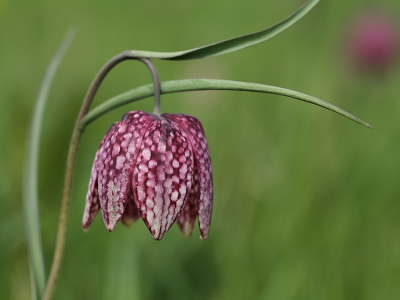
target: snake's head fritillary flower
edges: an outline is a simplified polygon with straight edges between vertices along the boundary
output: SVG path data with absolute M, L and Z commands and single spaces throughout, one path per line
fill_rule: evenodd
M 128 226 L 141 217 L 155 240 L 160 240 L 176 220 L 185 237 L 190 237 L 197 216 L 199 223 L 201 238 L 205 239 L 208 235 L 211 217 L 213 197 L 213 190 L 211 162 L 206 138 L 200 121 L 192 116 L 180 114 L 164 114 L 160 116 L 141 111 L 133 111 L 125 114 L 121 121 L 113 124 L 104 138 L 96 154 L 92 169 L 83 220 L 83 229 L 87 229 L 101 208 L 104 222 L 107 229 L 111 232 L 120 220 Z

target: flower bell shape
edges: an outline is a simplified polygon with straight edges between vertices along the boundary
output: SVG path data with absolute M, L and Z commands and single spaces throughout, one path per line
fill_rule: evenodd
M 103 139 L 95 157 L 92 169 L 83 220 L 83 229 L 86 231 L 101 207 L 104 222 L 107 229 L 111 232 L 120 220 L 128 227 L 141 216 L 155 240 L 160 240 L 176 220 L 185 237 L 190 237 L 197 216 L 199 223 L 201 238 L 205 239 L 208 235 L 211 217 L 213 198 L 213 188 L 211 162 L 207 143 L 203 128 L 199 120 L 191 116 L 182 114 L 164 114 L 160 116 L 142 111 L 133 111 L 125 114 L 121 121 L 113 124 Z

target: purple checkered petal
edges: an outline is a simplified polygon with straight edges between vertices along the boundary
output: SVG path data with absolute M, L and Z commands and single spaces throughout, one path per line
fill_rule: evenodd
M 191 147 L 181 130 L 176 124 L 161 116 L 153 122 L 144 135 L 135 167 L 132 185 L 135 202 L 143 219 L 154 239 L 159 240 L 176 220 L 183 207 L 186 202 L 191 186 L 193 175 L 193 155 Z
M 199 185 L 197 169 L 195 165 L 195 172 L 193 177 L 193 181 L 192 185 L 187 201 L 182 210 L 181 213 L 177 219 L 177 222 L 182 232 L 186 238 L 190 237 L 192 233 L 197 214 L 197 204 L 199 197 Z
M 211 219 L 213 200 L 213 187 L 211 161 L 206 138 L 200 121 L 196 118 L 188 115 L 180 114 L 169 114 L 163 116 L 177 123 L 185 132 L 192 147 L 194 153 L 195 165 L 197 169 L 199 184 L 199 196 L 197 206 L 200 231 L 202 239 L 205 239 L 208 235 Z
M 112 231 L 121 218 L 127 204 L 128 197 L 131 192 L 130 188 L 130 184 L 139 148 L 142 142 L 142 138 L 148 128 L 154 119 L 154 115 L 139 111 L 133 111 L 124 115 L 123 119 L 118 124 L 118 125 L 108 132 L 106 136 L 106 140 L 100 150 L 100 155 L 98 163 L 98 188 L 104 223 L 109 231 Z
M 139 212 L 137 208 L 134 199 L 132 191 L 128 196 L 128 198 L 124 213 L 123 214 L 121 219 L 124 225 L 128 227 L 130 227 L 140 216 Z
M 107 137 L 107 134 L 102 140 L 99 148 L 96 153 L 91 173 L 88 190 L 86 198 L 86 202 L 83 219 L 82 226 L 85 231 L 87 230 L 98 213 L 100 206 L 98 195 L 98 162 L 100 155 L 100 149 L 102 148 Z M 118 123 L 115 123 L 110 127 L 109 131 L 114 130 Z

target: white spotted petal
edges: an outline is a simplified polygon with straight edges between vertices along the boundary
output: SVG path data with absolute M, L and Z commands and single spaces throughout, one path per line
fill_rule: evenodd
M 197 169 L 195 164 L 195 170 L 193 178 L 192 186 L 186 203 L 183 208 L 177 220 L 177 222 L 184 236 L 188 238 L 191 236 L 194 226 L 195 221 L 198 213 L 197 208 L 199 197 L 199 185 Z
M 137 208 L 134 199 L 132 191 L 128 196 L 128 198 L 124 213 L 123 214 L 121 219 L 124 225 L 128 227 L 130 227 L 140 216 L 139 212 Z
M 83 230 L 87 230 L 96 216 L 100 208 L 100 204 L 98 194 L 98 162 L 100 155 L 100 153 L 106 139 L 107 139 L 107 134 L 102 140 L 99 149 L 96 153 L 91 173 L 88 190 L 86 198 L 86 202 L 83 219 L 82 224 Z M 118 123 L 115 123 L 110 127 L 109 131 L 113 131 Z
M 137 149 L 139 148 L 142 141 L 142 138 L 153 119 L 153 115 L 138 111 L 134 111 L 126 114 L 116 127 L 112 128 L 107 134 L 103 147 L 100 148 L 100 155 L 98 163 L 98 190 L 103 217 L 107 230 L 112 231 L 121 218 L 128 202 L 128 197 L 131 192 L 131 180 L 138 153 Z
M 178 126 L 162 116 L 159 116 L 150 126 L 144 136 L 134 171 L 132 186 L 135 202 L 145 223 L 156 241 L 160 239 L 176 220 L 186 202 L 188 196 L 191 189 L 193 174 L 193 154 L 190 146 L 186 138 Z M 185 157 L 184 161 L 181 157 Z
M 203 128 L 200 121 L 196 118 L 188 115 L 180 114 L 169 114 L 164 116 L 178 124 L 185 132 L 192 147 L 194 155 L 196 180 L 193 185 L 194 187 L 198 186 L 198 192 L 193 192 L 198 194 L 197 207 L 190 201 L 187 203 L 192 203 L 190 208 L 187 208 L 188 211 L 195 209 L 197 209 L 198 218 L 201 236 L 202 239 L 207 238 L 210 226 L 213 202 L 213 185 L 211 161 L 207 142 Z M 193 218 L 189 213 L 180 220 L 180 226 L 186 236 L 184 228 L 189 228 Z

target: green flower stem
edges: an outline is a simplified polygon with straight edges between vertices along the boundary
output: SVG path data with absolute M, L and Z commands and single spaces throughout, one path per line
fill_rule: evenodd
M 320 106 L 337 113 L 367 127 L 372 128 L 369 124 L 336 106 L 315 97 L 287 89 L 278 87 L 254 83 L 240 82 L 227 80 L 207 79 L 185 79 L 180 80 L 161 82 L 161 94 L 190 91 L 211 90 L 225 90 L 244 91 L 266 93 L 280 95 L 292 98 Z M 87 114 L 81 121 L 79 127 L 83 131 L 86 126 L 99 117 L 108 112 L 116 108 L 126 104 L 152 96 L 154 92 L 153 86 L 151 84 L 142 86 L 136 88 L 112 98 L 98 106 Z
M 110 59 L 98 73 L 92 82 L 85 97 L 75 124 L 69 149 L 65 174 L 61 208 L 57 236 L 56 245 L 50 274 L 43 299 L 47 300 L 52 298 L 57 281 L 62 261 L 65 245 L 67 225 L 73 176 L 77 153 L 80 140 L 83 130 L 80 126 L 81 123 L 87 114 L 94 97 L 101 83 L 109 71 L 119 63 L 125 60 L 130 59 L 138 60 L 146 64 L 151 72 L 154 80 L 153 91 L 159 89 L 159 82 L 157 73 L 151 62 L 145 58 L 131 57 L 126 51 Z M 154 104 L 157 106 L 157 96 Z M 158 109 L 160 104 L 158 100 Z
M 76 129 L 76 125 L 75 127 L 71 141 L 68 155 L 67 164 L 64 180 L 64 185 L 62 199 L 61 209 L 58 228 L 56 244 L 50 275 L 47 284 L 45 292 L 43 299 L 52 299 L 55 287 L 58 277 L 63 256 L 65 244 L 66 237 L 67 221 L 69 211 L 69 207 L 71 192 L 71 186 L 73 174 L 74 166 L 76 160 L 76 156 L 80 139 L 82 132 Z
M 161 109 L 160 98 L 161 91 L 160 82 L 157 70 L 153 64 L 150 60 L 151 59 L 143 58 L 136 58 L 139 60 L 143 62 L 148 68 L 151 73 L 153 81 L 154 105 L 153 115 L 154 114 L 160 117 L 161 113 Z M 127 53 L 126 51 L 125 54 Z
M 116 65 L 125 59 L 125 55 L 117 55 L 108 62 L 106 64 L 99 72 L 94 79 L 85 97 L 78 116 L 74 129 L 69 149 L 65 174 L 61 208 L 56 243 L 52 265 L 44 296 L 43 299 L 47 300 L 52 299 L 55 287 L 58 277 L 64 252 L 68 217 L 72 183 L 74 169 L 79 143 L 82 132 L 79 128 L 80 123 L 87 113 L 98 88 L 109 71 Z

